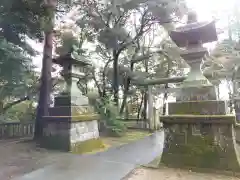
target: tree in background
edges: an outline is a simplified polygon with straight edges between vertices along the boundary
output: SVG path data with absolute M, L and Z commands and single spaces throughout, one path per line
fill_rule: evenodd
M 179 15 L 180 4 L 175 1 L 172 1 L 168 3 L 161 1 L 144 1 L 134 0 L 126 2 L 124 1 L 115 1 L 117 0 L 103 2 L 101 1 L 90 0 L 88 1 L 84 1 L 79 7 L 79 13 L 81 14 L 79 17 L 78 23 L 80 27 L 90 26 L 93 31 L 94 39 L 93 39 L 96 46 L 96 52 L 105 60 L 105 67 L 113 63 L 112 89 L 114 97 L 114 101 L 117 107 L 119 103 L 119 75 L 119 71 L 120 59 L 124 58 L 124 54 L 128 51 L 129 47 L 133 52 L 138 51 L 133 49 L 139 49 L 137 44 L 151 29 L 154 25 L 167 23 L 173 21 L 174 18 Z M 135 27 L 131 27 L 133 23 Z M 177 16 L 172 17 L 173 14 Z
M 30 57 L 26 55 L 26 53 L 19 47 L 11 43 L 6 41 L 5 38 L 0 38 L 0 70 L 1 68 L 0 75 L 0 92 L 1 114 L 4 114 L 5 111 L 10 108 L 15 104 L 29 98 L 26 96 L 32 89 L 32 88 L 35 83 L 34 79 L 36 79 L 35 73 L 33 71 L 33 66 Z

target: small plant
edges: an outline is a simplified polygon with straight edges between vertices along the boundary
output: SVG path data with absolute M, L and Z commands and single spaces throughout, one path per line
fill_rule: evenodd
M 118 110 L 112 100 L 108 97 L 104 98 L 102 98 L 96 99 L 95 106 L 96 110 L 100 115 L 106 129 L 110 135 L 117 136 L 121 136 L 125 133 L 127 129 L 124 123 L 118 119 L 118 114 L 119 116 Z

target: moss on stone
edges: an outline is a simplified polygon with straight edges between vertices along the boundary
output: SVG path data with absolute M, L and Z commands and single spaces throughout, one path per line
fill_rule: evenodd
M 230 117 L 235 119 L 235 116 L 231 114 L 225 115 L 201 115 L 187 114 L 182 115 L 180 114 L 174 114 L 176 115 L 162 116 L 160 117 L 182 117 L 197 118 L 204 118 L 202 117 L 209 118 L 217 118 L 221 117 L 225 118 L 226 117 Z
M 177 123 L 175 124 L 184 123 L 207 123 L 230 124 L 235 124 L 235 116 L 233 115 L 170 115 L 168 116 L 162 116 L 160 117 L 160 121 L 164 123 Z
M 74 116 L 85 115 L 94 114 L 94 109 L 90 106 L 78 106 L 74 107 L 75 106 L 71 107 L 71 112 L 73 117 Z
M 100 116 L 97 114 L 86 114 L 84 115 L 72 116 L 71 120 L 75 122 L 83 121 L 87 121 L 98 120 L 100 119 Z
M 90 152 L 103 149 L 106 148 L 105 144 L 103 142 L 100 138 L 96 139 L 92 139 L 82 142 L 71 144 L 71 150 L 70 150 L 72 153 L 81 154 Z
M 170 148 L 165 149 L 162 155 L 161 163 L 163 163 L 166 165 L 174 167 L 191 167 L 206 168 L 210 168 L 226 170 L 239 171 L 239 165 L 236 156 L 235 152 L 232 148 L 226 149 L 221 148 L 219 145 L 215 144 L 213 138 L 210 136 L 191 136 L 188 140 L 187 144 L 177 144 L 177 142 L 172 142 L 168 147 Z
M 212 113 L 220 115 L 223 114 L 225 114 L 226 110 L 226 106 L 225 101 L 220 101 L 214 100 L 216 101 L 211 100 L 207 101 L 206 100 L 204 101 L 193 101 L 179 102 L 169 103 L 169 114 L 208 114 L 212 114 Z
M 98 120 L 100 119 L 100 116 L 97 114 L 83 114 L 85 115 L 70 116 L 45 116 L 44 118 L 50 119 L 51 120 L 64 119 L 68 119 L 72 121 L 73 122 L 89 121 Z

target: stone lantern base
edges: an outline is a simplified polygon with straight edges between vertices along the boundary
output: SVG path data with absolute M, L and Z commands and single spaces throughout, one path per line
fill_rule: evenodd
M 99 115 L 95 113 L 93 107 L 85 104 L 88 102 L 87 97 L 82 96 L 76 97 L 64 94 L 59 96 L 55 98 L 55 104 L 53 108 L 49 108 L 49 116 L 45 116 L 43 120 L 44 122 L 44 126 L 42 144 L 43 147 L 62 151 L 70 151 L 74 153 L 82 153 L 92 151 L 96 149 L 104 148 L 104 144 L 102 142 L 99 137 L 99 130 L 98 125 Z M 80 105 L 82 101 L 84 105 Z
M 227 171 L 239 172 L 240 170 L 238 155 L 236 148 L 236 144 L 234 131 L 233 127 L 235 122 L 235 116 L 210 115 L 212 116 L 198 115 L 177 115 L 173 116 L 161 117 L 165 131 L 165 143 L 163 152 L 161 162 L 162 163 L 168 166 L 182 168 L 188 168 L 215 169 Z
M 227 115 L 227 107 L 225 102 L 223 101 L 214 100 L 213 88 L 209 87 L 210 88 L 205 87 L 204 91 L 199 91 L 198 88 L 192 90 L 194 96 L 189 96 L 191 98 L 169 104 L 169 116 L 163 116 L 159 118 L 163 124 L 165 135 L 165 142 L 161 162 L 162 163 L 168 166 L 182 168 L 209 169 L 213 169 L 236 172 L 240 172 L 239 156 L 236 147 L 236 142 L 235 129 L 236 123 L 234 115 Z M 205 98 L 200 98 L 207 96 L 207 89 L 210 95 Z
M 44 136 L 42 144 L 45 148 L 54 149 L 62 151 L 70 151 L 76 153 L 82 153 L 94 150 L 95 149 L 103 148 L 104 146 L 99 138 L 98 121 L 98 115 L 80 115 L 78 116 L 52 116 L 44 117 L 45 124 L 44 131 Z

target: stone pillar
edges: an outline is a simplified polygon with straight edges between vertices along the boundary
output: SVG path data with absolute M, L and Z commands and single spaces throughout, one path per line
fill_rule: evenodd
M 148 112 L 147 116 L 148 114 L 149 125 L 149 129 L 151 130 L 155 130 L 154 113 L 153 108 L 154 108 L 153 104 L 153 100 L 152 87 L 150 86 L 148 86 Z

